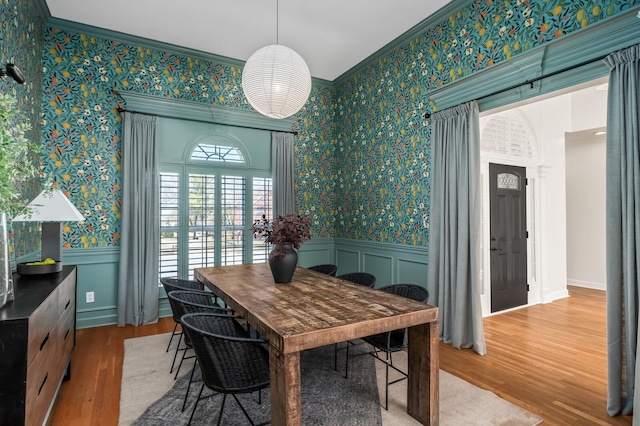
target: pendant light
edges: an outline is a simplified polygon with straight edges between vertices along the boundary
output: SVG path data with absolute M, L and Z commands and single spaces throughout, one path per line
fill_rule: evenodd
M 278 44 L 278 2 L 277 5 L 277 25 L 276 44 L 263 47 L 252 54 L 244 65 L 242 76 L 242 86 L 244 94 L 249 102 L 257 111 L 266 116 L 278 119 L 286 118 L 298 112 L 305 105 L 311 90 L 311 77 L 309 69 L 303 58 L 291 48 Z

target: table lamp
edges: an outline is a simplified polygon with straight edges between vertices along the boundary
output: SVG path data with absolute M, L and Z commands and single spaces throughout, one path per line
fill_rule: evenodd
M 13 221 L 23 221 L 42 222 L 41 253 L 41 259 L 45 259 L 49 258 L 55 260 L 59 266 L 58 271 L 61 270 L 62 262 L 62 222 L 76 221 L 85 221 L 84 217 L 78 210 L 60 190 L 45 189 L 34 199 L 27 206 L 31 209 L 31 213 L 20 214 L 14 217 Z

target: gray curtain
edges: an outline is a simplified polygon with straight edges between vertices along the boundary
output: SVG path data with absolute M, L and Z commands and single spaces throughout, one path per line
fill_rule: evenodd
M 640 413 L 639 401 L 634 400 L 634 391 L 638 386 L 637 359 L 640 270 L 640 107 L 640 44 L 610 55 L 603 61 L 610 67 L 607 120 L 606 197 L 606 218 L 607 309 L 608 379 L 608 411 L 610 415 Z
M 439 306 L 439 315 L 441 339 L 456 348 L 472 348 L 480 355 L 487 353 L 482 324 L 481 293 L 479 277 L 480 197 L 479 116 L 477 102 L 472 102 L 432 114 L 431 161 L 431 197 L 429 235 L 429 252 L 427 285 L 430 293 L 429 303 Z
M 121 238 L 118 290 L 118 325 L 122 326 L 126 324 L 139 325 L 156 322 L 158 318 L 158 293 L 159 279 L 158 275 L 159 217 L 157 170 L 157 155 L 155 143 L 156 117 L 124 112 L 122 129 L 123 139 L 122 161 L 123 175 L 123 184 Z
M 294 135 L 290 133 L 272 132 L 272 165 L 273 187 L 272 191 L 273 199 L 273 212 L 275 217 L 280 215 L 295 214 L 296 212 L 295 206 L 294 185 L 295 172 L 294 161 Z

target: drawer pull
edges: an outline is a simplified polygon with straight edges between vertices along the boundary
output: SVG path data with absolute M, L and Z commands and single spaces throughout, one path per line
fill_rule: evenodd
M 70 332 L 70 330 L 69 328 L 65 334 L 64 339 L 64 340 L 65 342 Z
M 66 304 L 64 309 L 66 310 L 69 306 L 71 302 L 71 298 Z
M 50 336 L 50 333 L 48 333 L 42 342 L 40 346 L 40 351 L 42 351 L 42 350 L 48 341 Z
M 38 393 L 39 396 L 48 378 L 48 373 L 47 373 L 44 378 L 42 384 L 40 386 Z

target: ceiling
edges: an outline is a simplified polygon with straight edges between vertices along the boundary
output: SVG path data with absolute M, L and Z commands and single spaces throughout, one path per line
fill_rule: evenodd
M 45 0 L 53 17 L 120 32 L 244 61 L 255 51 L 263 46 L 278 43 L 295 49 L 306 61 L 313 77 L 332 81 L 447 4 L 450 0 L 205 0 L 109 0 Z

